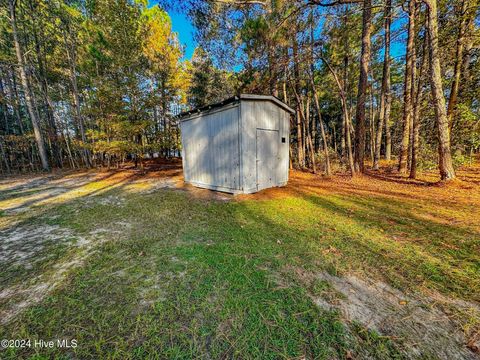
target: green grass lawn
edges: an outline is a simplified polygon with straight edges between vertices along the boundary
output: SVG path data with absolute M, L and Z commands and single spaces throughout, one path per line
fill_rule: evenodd
M 0 357 L 8 359 L 92 358 L 131 359 L 156 358 L 267 358 L 344 358 L 350 356 L 368 358 L 403 358 L 405 350 L 401 340 L 379 335 L 354 322 L 346 322 L 338 311 L 323 309 L 314 304 L 312 297 L 329 290 L 329 284 L 321 281 L 307 283 L 296 275 L 295 268 L 311 273 L 322 272 L 338 276 L 353 272 L 361 276 L 379 279 L 407 293 L 418 293 L 425 290 L 468 301 L 478 302 L 480 291 L 479 232 L 467 226 L 451 225 L 417 216 L 418 205 L 412 200 L 401 202 L 387 197 L 339 194 L 323 195 L 305 194 L 274 199 L 221 202 L 198 199 L 183 191 L 160 190 L 150 193 L 128 193 L 121 189 L 114 189 L 97 197 L 121 197 L 125 200 L 119 206 L 80 198 L 62 204 L 47 206 L 33 216 L 23 215 L 23 223 L 57 225 L 78 236 L 89 237 L 95 230 L 99 239 L 81 265 L 73 268 L 59 286 L 38 303 L 22 312 L 15 320 L 0 328 L 0 339 L 76 339 L 79 345 L 73 349 L 9 349 L 0 351 Z M 56 255 L 29 269 L 2 269 L 0 276 L 4 286 L 27 280 L 40 271 L 47 271 L 54 263 L 74 259 L 80 250 L 60 244 L 45 248 Z M 463 326 L 478 326 L 478 318 L 464 318 Z

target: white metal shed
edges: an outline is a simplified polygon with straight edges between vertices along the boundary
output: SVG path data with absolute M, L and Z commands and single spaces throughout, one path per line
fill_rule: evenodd
M 284 186 L 288 182 L 289 162 L 290 115 L 295 111 L 274 96 L 242 94 L 219 103 L 179 114 L 182 146 L 183 169 L 185 182 L 204 188 L 232 193 L 252 193 L 266 188 Z

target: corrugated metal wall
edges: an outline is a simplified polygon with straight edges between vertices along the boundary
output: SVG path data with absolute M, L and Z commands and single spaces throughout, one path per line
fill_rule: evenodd
M 242 100 L 241 105 L 241 113 L 242 117 L 241 128 L 242 135 L 241 139 L 241 150 L 243 181 L 243 187 L 245 192 L 252 192 L 269 186 L 268 179 L 274 178 L 273 182 L 275 186 L 285 185 L 288 180 L 289 154 L 289 141 L 290 117 L 289 113 L 270 101 L 254 101 Z M 273 161 L 266 161 L 266 156 L 274 156 Z M 257 141 L 268 141 L 268 144 L 258 144 Z M 259 152 L 267 152 L 267 154 L 260 154 Z M 286 142 L 281 142 L 283 137 Z M 274 174 L 270 174 L 273 168 Z
M 185 181 L 201 187 L 230 192 L 254 192 L 268 187 L 285 185 L 288 181 L 289 161 L 289 145 L 290 115 L 287 111 L 270 101 L 258 101 L 241 99 L 240 103 L 230 104 L 218 109 L 194 115 L 180 122 L 182 141 L 182 153 Z
M 182 144 L 182 154 L 185 180 L 196 185 L 224 191 L 236 191 L 240 190 L 239 141 L 239 105 L 235 104 L 209 113 L 205 113 L 181 122 Z

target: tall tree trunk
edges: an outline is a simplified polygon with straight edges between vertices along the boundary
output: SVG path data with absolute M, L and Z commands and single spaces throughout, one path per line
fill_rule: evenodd
M 351 138 L 350 133 L 350 117 L 346 95 L 344 89 L 336 73 L 327 60 L 322 56 L 322 61 L 326 64 L 336 83 L 339 90 L 341 101 L 343 113 L 344 133 L 345 139 L 345 143 L 347 155 L 351 176 L 355 176 L 355 168 L 353 155 Z
M 430 83 L 431 87 L 433 104 L 436 118 L 439 146 L 438 145 L 439 157 L 439 168 L 441 179 L 447 180 L 456 178 L 451 155 L 450 139 L 450 135 L 446 110 L 446 103 L 443 91 L 440 57 L 438 39 L 438 29 L 437 0 L 423 0 L 427 6 L 428 16 L 428 24 L 430 59 Z
M 298 45 L 297 40 L 295 37 L 293 40 L 293 46 L 292 50 L 293 52 L 294 82 L 293 87 L 296 93 L 297 103 L 297 152 L 299 167 L 304 168 L 305 166 L 304 141 L 302 133 L 302 124 L 300 114 L 301 109 L 300 109 L 302 105 L 298 102 L 300 93 L 300 75 L 298 59 Z
M 277 77 L 277 72 L 276 68 L 277 64 L 277 60 L 275 57 L 275 46 L 272 46 L 272 44 L 273 40 L 269 40 L 267 45 L 268 49 L 268 53 L 269 73 L 269 86 L 270 94 L 276 97 L 278 97 L 278 89 L 276 75 Z
M 338 90 L 344 95 L 345 99 L 342 98 L 342 110 L 344 106 L 343 102 L 344 100 L 346 105 L 346 95 L 348 92 L 348 76 L 349 54 L 349 38 L 345 31 L 342 35 L 342 40 L 344 45 L 343 50 L 344 54 L 343 55 L 343 88 Z M 347 141 L 346 137 L 348 125 L 346 122 L 347 117 L 343 111 L 342 123 L 341 142 L 341 163 L 346 159 L 345 163 L 349 163 L 349 159 L 347 149 Z M 349 16 L 349 10 L 348 5 L 344 5 L 343 25 L 345 28 L 348 26 Z M 329 69 L 335 77 L 336 76 L 333 70 L 329 65 Z M 336 78 L 337 86 L 341 86 L 338 78 Z M 325 64 L 330 65 L 328 63 Z
M 385 160 L 390 161 L 391 159 L 392 140 L 391 137 L 390 119 L 391 101 L 391 93 L 390 88 L 386 96 L 385 113 L 384 126 L 385 124 Z
M 318 137 L 319 119 L 316 117 L 312 116 L 311 125 L 311 131 L 314 148 L 315 153 L 319 151 L 319 141 Z
M 313 10 L 312 10 L 309 15 L 308 19 L 310 28 L 310 47 L 309 58 L 310 72 L 309 76 L 312 89 L 314 99 L 316 91 L 314 82 L 315 58 L 314 52 L 315 48 L 315 44 L 314 29 L 315 26 Z M 319 117 L 311 116 L 311 134 L 313 142 L 314 153 L 318 152 L 317 131 L 318 127 L 317 126 L 317 119 L 321 122 L 321 115 L 317 110 Z
M 328 146 L 323 122 L 321 114 L 321 110 L 318 97 L 318 94 L 316 90 L 313 78 L 313 72 L 311 75 L 311 84 L 313 92 L 315 106 L 317 111 L 321 133 L 323 144 L 324 153 L 325 159 L 325 173 L 327 176 L 331 175 L 331 169 L 329 155 L 328 150 Z
M 335 156 L 337 156 L 338 152 L 337 146 L 337 142 L 336 127 L 334 122 L 332 123 L 333 141 L 333 145 Z
M 471 78 L 470 75 L 470 64 L 472 56 L 472 49 L 474 45 L 475 39 L 474 33 L 475 29 L 475 17 L 471 17 L 467 25 L 467 35 L 465 39 L 464 51 L 464 55 L 462 61 L 462 85 L 465 80 L 465 86 L 460 87 L 459 92 L 462 93 L 464 88 L 466 90 L 470 83 Z M 476 0 L 477 7 L 478 7 L 480 0 Z
M 316 171 L 315 153 L 313 145 L 313 143 L 310 131 L 306 131 L 306 141 L 308 152 L 309 150 L 309 155 L 313 173 L 316 174 L 317 170 Z M 308 121 L 308 117 L 304 120 Z
M 11 79 L 8 79 L 7 84 L 7 89 L 9 93 L 9 95 L 17 125 L 19 129 L 19 133 L 21 136 L 24 132 L 24 130 L 22 120 L 20 114 L 20 109 L 18 97 L 18 94 L 16 86 L 15 71 L 13 67 L 12 66 L 10 73 L 11 75 Z
M 278 61 L 277 56 L 277 48 L 275 41 L 275 31 L 271 31 L 266 41 L 267 50 L 268 66 L 269 77 L 268 81 L 269 83 L 269 91 L 272 96 L 278 97 L 277 74 L 277 65 Z M 276 0 L 270 0 L 265 6 L 269 22 L 272 15 L 275 5 Z
M 360 65 L 360 75 L 358 89 L 356 112 L 356 120 L 355 153 L 355 165 L 363 174 L 364 170 L 364 162 L 366 135 L 365 122 L 366 124 L 366 110 L 365 106 L 367 90 L 369 67 L 371 52 L 371 37 L 372 5 L 372 0 L 363 0 L 363 7 L 362 34 L 362 47 Z
M 162 127 L 163 135 L 162 135 L 164 151 L 164 157 L 167 158 L 168 156 L 168 147 L 167 120 L 167 100 L 166 87 L 166 83 L 164 78 L 163 77 L 161 81 L 162 93 L 161 103 L 162 111 L 161 110 L 162 118 Z
M 386 0 L 385 8 L 384 39 L 384 55 L 383 70 L 381 90 L 380 101 L 380 106 L 378 123 L 376 132 L 375 145 L 375 150 L 373 167 L 374 171 L 379 169 L 379 162 L 381 153 L 382 135 L 384 123 L 388 121 L 387 116 L 387 102 L 390 91 L 390 32 L 392 15 L 391 17 L 392 0 Z M 387 130 L 387 125 L 385 127 Z
M 416 116 L 415 111 L 418 110 L 418 105 L 416 108 L 416 93 L 417 71 L 417 50 L 415 42 L 416 42 L 416 38 L 415 38 L 414 45 L 412 50 L 411 59 L 412 66 L 411 73 L 411 97 L 412 109 L 409 130 L 410 130 L 409 141 L 409 145 L 407 161 L 407 168 L 410 173 L 414 148 L 414 139 L 415 116 Z M 417 0 L 414 0 L 414 18 L 417 19 L 419 18 L 419 4 Z M 416 36 L 416 29 L 415 31 L 415 36 Z
M 412 99 L 413 103 L 412 130 L 411 148 L 410 171 L 409 178 L 415 179 L 417 175 L 417 168 L 419 151 L 420 129 L 420 111 L 422 99 L 422 86 L 423 78 L 427 61 L 427 43 L 428 34 L 426 31 L 423 41 L 421 59 L 422 59 L 417 77 L 416 65 L 414 65 L 412 76 Z M 418 17 L 420 10 L 420 3 L 416 3 L 416 17 Z M 416 52 L 413 57 L 416 58 Z
M 317 170 L 316 169 L 315 152 L 312 139 L 310 125 L 310 113 L 309 106 L 310 100 L 308 97 L 307 102 L 307 109 L 305 113 L 304 123 L 305 125 L 305 138 L 308 152 L 313 173 L 315 174 Z
M 341 136 L 341 140 L 340 145 L 341 149 L 340 160 L 342 164 L 347 164 L 348 162 L 347 158 L 346 143 L 346 131 L 345 116 L 342 116 Z M 342 105 L 342 110 L 343 108 L 343 103 Z
M 71 166 L 71 168 L 75 169 L 77 167 L 75 163 L 75 160 L 72 153 L 70 145 L 71 141 L 70 140 L 70 136 L 68 135 L 68 131 L 65 126 L 62 125 L 60 121 L 59 124 L 61 128 L 61 130 L 66 147 L 67 151 L 68 158 Z
M 423 49 L 422 62 L 420 66 L 416 88 L 415 97 L 413 108 L 413 133 L 411 165 L 410 170 L 409 178 L 415 179 L 417 175 L 417 170 L 419 150 L 420 130 L 420 111 L 422 99 L 422 84 L 424 73 L 426 67 L 427 61 L 426 45 L 423 45 Z M 424 39 L 424 43 L 426 44 L 427 39 Z
M 38 148 L 42 166 L 45 171 L 49 171 L 50 169 L 44 142 L 41 133 L 40 125 L 37 116 L 33 102 L 32 94 L 28 83 L 22 49 L 19 42 L 16 23 L 16 0 L 9 0 L 10 19 L 17 60 L 19 64 L 20 75 L 23 89 L 28 110 L 31 119 L 36 141 Z
M 406 54 L 405 76 L 404 89 L 404 99 L 403 122 L 403 128 L 401 140 L 401 146 L 399 156 L 399 160 L 398 169 L 401 174 L 405 174 L 407 171 L 407 162 L 409 147 L 410 131 L 413 111 L 412 100 L 412 79 L 413 67 L 415 66 L 413 58 L 413 54 L 415 43 L 415 0 L 409 0 L 408 13 L 409 18 L 408 27 L 408 34 Z
M 313 167 L 314 167 L 313 162 L 314 164 L 312 153 L 313 155 L 314 150 L 311 151 L 309 142 L 311 139 L 310 118 L 310 102 L 311 100 L 307 89 L 305 108 L 304 112 L 303 131 L 303 136 L 305 144 L 305 151 L 304 149 L 305 154 L 309 153 L 309 160 L 312 166 Z M 302 98 L 302 104 L 303 102 L 303 96 Z
M 297 146 L 297 151 L 298 165 L 301 169 L 305 167 L 305 161 L 303 151 L 304 146 L 303 145 L 302 132 L 302 128 L 300 112 L 301 111 L 300 106 L 300 104 L 297 104 L 296 118 Z
M 313 145 L 312 138 L 310 133 L 308 133 L 307 136 L 307 140 L 309 147 L 313 173 L 316 174 L 317 170 L 316 171 L 315 153 Z
M 304 102 L 302 96 L 294 89 L 296 100 L 299 105 L 299 110 L 297 115 L 298 115 L 300 120 L 302 124 L 307 124 L 308 120 L 308 118 L 305 110 L 304 109 Z M 304 137 L 305 144 L 305 148 L 309 150 L 311 159 L 313 172 L 316 173 L 316 167 L 315 163 L 313 146 L 309 132 L 306 132 L 305 136 Z
M 345 99 L 343 99 L 343 104 L 344 108 L 343 110 L 345 126 L 345 131 L 346 145 L 348 157 L 350 171 L 352 178 L 355 174 L 355 167 L 353 155 L 353 149 L 350 128 L 351 130 L 350 114 L 348 110 L 347 102 L 345 97 Z
M 370 84 L 370 104 L 369 111 L 370 115 L 369 117 L 370 121 L 369 122 L 370 152 L 371 159 L 372 165 L 374 161 L 375 143 L 375 115 L 376 111 L 374 105 L 373 84 L 374 83 Z M 372 80 L 373 78 L 373 73 L 372 75 Z
M 5 133 L 7 136 L 10 132 L 9 127 L 10 120 L 9 122 L 8 110 L 7 106 L 6 95 L 3 84 L 4 80 L 1 71 L 0 73 L 0 105 L 1 113 L 4 119 L 5 127 L 4 125 Z M 14 133 L 13 130 L 12 133 Z
M 453 72 L 453 77 L 452 86 L 450 90 L 450 97 L 448 101 L 447 115 L 448 119 L 448 123 L 451 131 L 453 123 L 453 118 L 455 107 L 457 104 L 458 90 L 460 87 L 460 81 L 462 69 L 465 36 L 467 29 L 468 18 L 467 7 L 469 2 L 466 0 L 462 0 L 461 4 L 460 13 L 460 24 L 458 27 L 458 32 L 457 43 L 455 53 L 455 64 Z
M 80 138 L 85 147 L 86 144 L 86 137 L 84 119 L 81 113 L 80 98 L 78 88 L 77 74 L 76 65 L 77 60 L 75 44 L 70 46 L 67 40 L 67 33 L 72 36 L 67 24 L 67 30 L 63 30 L 63 36 L 67 54 L 69 66 L 69 70 L 70 80 L 72 87 L 72 91 L 73 105 L 75 112 L 75 118 L 76 122 L 79 132 Z M 83 150 L 83 161 L 87 167 L 91 167 L 92 163 L 90 151 L 86 147 Z
M 3 139 L 4 138 L 0 137 L 0 152 L 5 164 L 6 172 L 8 174 L 10 174 L 11 171 L 9 163 L 9 160 L 6 154 L 3 143 Z
M 48 84 L 46 69 L 46 59 L 44 55 L 39 41 L 35 15 L 36 13 L 33 2 L 29 2 L 29 4 L 32 20 L 32 27 L 31 31 L 35 48 L 35 53 L 38 66 L 38 77 L 45 110 L 48 127 L 47 130 L 50 146 L 52 157 L 57 166 L 61 168 L 63 166 L 62 161 L 61 152 L 58 139 L 57 128 L 55 121 L 54 109 L 53 104 L 49 95 Z
M 289 147 L 289 169 L 292 170 L 293 168 L 293 164 L 292 157 L 293 159 L 292 152 L 292 146 L 290 142 Z

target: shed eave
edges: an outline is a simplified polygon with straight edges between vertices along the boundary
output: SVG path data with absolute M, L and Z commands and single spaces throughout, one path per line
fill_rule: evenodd
M 255 101 L 270 101 L 274 103 L 289 113 L 294 114 L 295 110 L 291 108 L 286 104 L 276 97 L 271 95 L 240 94 L 239 96 L 235 96 L 218 103 L 212 104 L 188 111 L 182 113 L 176 116 L 180 122 L 186 121 L 192 118 L 201 114 L 207 114 L 211 111 L 215 110 L 230 104 L 244 100 Z
M 188 111 L 181 113 L 180 114 L 176 116 L 179 120 L 181 122 L 188 120 L 193 117 L 197 116 L 201 114 L 208 114 L 211 110 L 216 110 L 227 105 L 232 104 L 236 102 L 239 102 L 239 98 L 238 96 L 234 96 L 223 101 L 198 108 Z
M 290 107 L 286 104 L 276 97 L 272 95 L 266 95 L 244 94 L 240 94 L 239 96 L 240 100 L 248 100 L 257 101 L 255 100 L 264 101 L 271 101 L 288 112 L 294 115 L 295 111 L 295 110 Z

